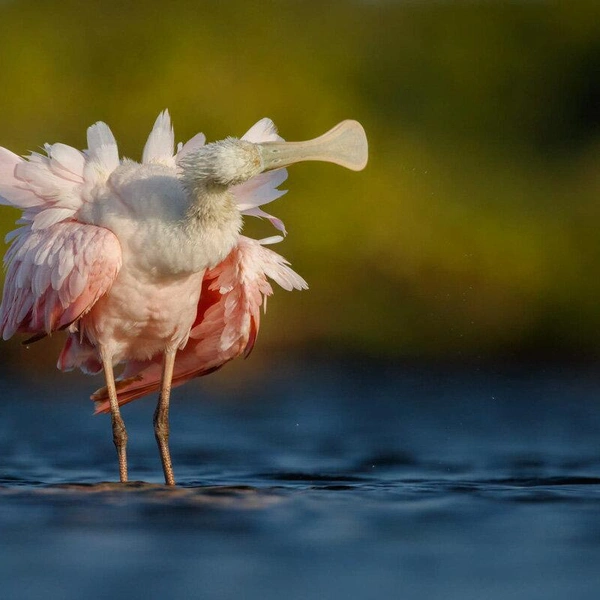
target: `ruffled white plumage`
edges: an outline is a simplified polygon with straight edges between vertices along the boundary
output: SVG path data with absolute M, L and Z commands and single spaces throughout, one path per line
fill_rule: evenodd
M 89 128 L 87 134 L 88 149 L 82 152 L 64 144 L 44 145 L 46 155 L 35 153 L 24 159 L 0 147 L 0 203 L 23 209 L 20 227 L 5 237 L 12 244 L 5 256 L 6 277 L 4 297 L 0 309 L 0 331 L 6 339 L 19 331 L 36 337 L 69 327 L 71 332 L 59 361 L 60 369 L 78 367 L 87 372 L 97 372 L 100 367 L 95 346 L 77 330 L 80 321 L 111 288 L 119 273 L 123 260 L 121 243 L 114 232 L 86 221 L 90 211 L 102 211 L 105 198 L 111 193 L 107 181 L 123 162 L 119 158 L 117 143 L 108 126 L 100 121 Z M 238 245 L 224 261 L 206 274 L 196 320 L 189 332 L 192 341 L 180 353 L 176 367 L 180 384 L 190 376 L 205 374 L 251 348 L 258 330 L 258 308 L 272 292 L 267 276 L 286 289 L 304 289 L 306 283 L 291 270 L 284 259 L 255 241 L 240 237 Z M 164 111 L 157 119 L 144 148 L 142 164 L 163 166 L 165 177 L 177 179 L 179 161 L 205 145 L 205 136 L 199 133 L 174 151 L 174 136 L 168 111 Z M 286 193 L 277 188 L 288 177 L 285 168 L 259 175 L 231 189 L 240 213 L 268 219 L 285 234 L 283 223 L 259 208 Z M 271 120 L 262 118 L 242 138 L 250 142 L 281 141 Z M 155 359 L 145 362 L 129 360 L 124 373 L 150 376 L 152 390 L 157 382 L 152 379 L 153 362 L 161 363 L 157 354 Z M 134 397 L 148 393 L 151 389 L 139 393 L 139 385 Z M 120 399 L 132 399 L 131 394 Z
M 170 119 L 169 113 L 165 109 L 158 117 L 155 123 L 144 148 L 142 158 L 142 163 L 160 162 L 174 167 L 174 159 L 173 155 L 174 143 L 174 131 Z

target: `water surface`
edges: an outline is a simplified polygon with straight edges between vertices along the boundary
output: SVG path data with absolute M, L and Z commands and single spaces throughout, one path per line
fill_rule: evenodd
M 230 598 L 299 600 L 309 598 L 522 599 L 597 598 L 600 585 L 600 378 L 593 372 L 538 369 L 534 372 L 448 371 L 334 362 L 330 364 L 280 363 L 266 380 L 251 379 L 227 392 L 201 382 L 176 391 L 172 413 L 172 452 L 179 485 L 175 490 L 163 487 L 151 424 L 154 400 L 139 401 L 123 408 L 129 432 L 130 485 L 115 484 L 117 469 L 108 418 L 91 416 L 91 404 L 85 399 L 95 382 L 64 376 L 49 383 L 24 381 L 10 374 L 2 379 L 0 413 L 0 576 L 4 598 Z M 235 365 L 226 376 L 235 377 Z

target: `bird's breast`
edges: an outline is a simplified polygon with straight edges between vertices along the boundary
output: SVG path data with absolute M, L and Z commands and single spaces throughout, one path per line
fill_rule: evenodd
M 82 326 L 95 345 L 101 345 L 108 349 L 115 363 L 127 359 L 145 360 L 170 348 L 182 347 L 187 340 L 191 326 L 195 319 L 201 288 L 203 272 L 191 274 L 191 275 L 158 281 L 141 280 L 130 270 L 124 267 L 119 274 L 110 291 L 98 301 L 90 312 L 82 320 Z

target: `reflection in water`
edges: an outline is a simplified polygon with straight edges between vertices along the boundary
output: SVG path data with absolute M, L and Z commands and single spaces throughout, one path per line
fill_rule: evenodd
M 71 502 L 75 503 L 90 502 L 98 505 L 127 502 L 132 505 L 159 504 L 166 506 L 179 506 L 225 508 L 238 510 L 266 508 L 280 501 L 281 497 L 274 493 L 249 486 L 170 487 L 159 484 L 150 484 L 143 482 L 129 482 L 124 484 L 112 482 L 105 482 L 96 484 L 58 484 L 30 489 L 10 486 L 0 486 L 0 497 L 16 497 L 19 501 L 58 503 Z
M 164 487 L 151 429 L 152 403 L 138 403 L 127 408 L 132 476 L 150 482 L 106 483 L 118 477 L 108 420 L 90 417 L 84 389 L 50 392 L 46 402 L 33 400 L 38 391 L 30 385 L 2 390 L 5 401 L 0 407 L 0 574 L 7 597 L 100 598 L 108 594 L 152 597 L 269 598 L 473 598 L 500 599 L 595 598 L 600 582 L 600 409 L 597 403 L 600 377 L 578 373 L 557 376 L 544 373 L 522 375 L 441 373 L 307 365 L 300 375 L 288 370 L 271 379 L 268 390 L 247 388 L 235 401 L 203 398 L 202 385 L 185 390 L 176 398 L 172 420 L 173 453 L 180 487 Z

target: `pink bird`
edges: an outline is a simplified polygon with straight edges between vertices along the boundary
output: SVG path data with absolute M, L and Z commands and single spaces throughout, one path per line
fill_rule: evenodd
M 166 485 L 175 483 L 169 448 L 169 405 L 171 388 L 216 370 L 235 357 L 251 352 L 259 329 L 260 309 L 272 291 L 268 278 L 287 290 L 308 288 L 305 281 L 291 269 L 287 260 L 264 246 L 282 239 L 281 235 L 259 241 L 240 235 L 243 215 L 266 218 L 285 235 L 283 223 L 260 208 L 285 193 L 277 188 L 287 177 L 286 166 L 305 160 L 329 161 L 360 171 L 367 163 L 367 143 L 363 128 L 356 121 L 344 121 L 322 136 L 306 142 L 285 143 L 269 119 L 261 119 L 240 139 L 231 138 L 208 144 L 200 133 L 174 151 L 174 133 L 166 110 L 157 119 L 144 148 L 141 164 L 119 156 L 116 141 L 108 126 L 100 121 L 87 130 L 88 149 L 82 152 L 61 143 L 43 146 L 46 154 L 33 153 L 24 159 L 0 147 L 0 202 L 23 210 L 18 229 L 8 234 L 6 241 L 12 243 L 3 261 L 7 270 L 0 314 L 0 330 L 5 340 L 17 333 L 30 334 L 26 344 L 65 329 L 68 335 L 57 366 L 65 372 L 76 367 L 91 375 L 104 371 L 106 386 L 93 394 L 97 413 L 110 412 L 122 483 L 127 481 L 126 432 L 119 406 L 159 389 L 159 399 L 153 419 Z M 115 381 L 113 367 L 123 362 L 123 374 Z

